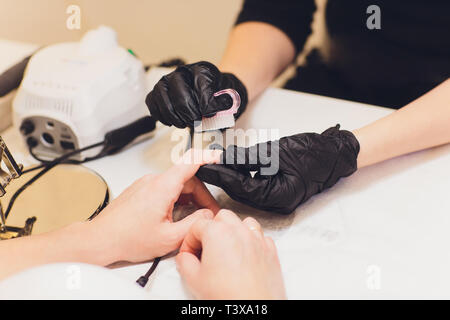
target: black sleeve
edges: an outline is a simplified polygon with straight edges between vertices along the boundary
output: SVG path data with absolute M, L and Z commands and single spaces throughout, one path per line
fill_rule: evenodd
M 237 18 L 236 25 L 249 21 L 255 21 L 268 23 L 276 27 L 285 33 L 292 41 L 298 54 L 302 50 L 307 38 L 311 32 L 311 24 L 316 7 L 314 0 L 245 0 L 242 8 Z

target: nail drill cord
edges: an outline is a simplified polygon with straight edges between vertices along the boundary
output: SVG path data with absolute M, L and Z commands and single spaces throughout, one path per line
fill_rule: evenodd
M 145 287 L 151 275 L 155 270 L 161 259 L 161 257 L 156 257 L 158 258 L 155 258 L 150 268 L 145 275 L 141 276 L 136 282 L 137 283 L 142 287 Z

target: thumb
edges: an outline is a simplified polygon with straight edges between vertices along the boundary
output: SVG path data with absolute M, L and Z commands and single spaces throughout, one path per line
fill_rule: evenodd
M 171 224 L 172 231 L 176 234 L 176 238 L 181 242 L 185 237 L 191 227 L 194 223 L 200 219 L 206 219 L 210 220 L 213 219 L 214 215 L 212 211 L 208 209 L 201 209 L 196 211 L 190 215 L 179 221 L 175 222 Z
M 176 263 L 178 271 L 185 282 L 191 291 L 195 291 L 194 288 L 197 283 L 198 285 L 198 280 L 200 277 L 200 262 L 198 258 L 193 254 L 189 252 L 179 252 L 176 258 Z

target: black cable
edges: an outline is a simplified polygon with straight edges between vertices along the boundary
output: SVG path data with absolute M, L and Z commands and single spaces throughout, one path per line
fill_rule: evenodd
M 27 187 L 55 166 L 62 163 L 73 164 L 80 164 L 95 160 L 117 152 L 123 148 L 139 136 L 154 130 L 156 127 L 156 122 L 151 116 L 145 116 L 129 124 L 106 133 L 103 141 L 86 147 L 74 150 L 52 160 L 47 160 L 41 159 L 34 154 L 32 149 L 29 145 L 29 151 L 32 157 L 41 162 L 42 164 L 23 171 L 24 174 L 41 168 L 43 169 L 33 177 L 14 193 L 5 212 L 5 219 L 7 218 L 16 199 Z M 102 150 L 95 156 L 81 160 L 68 159 L 72 156 L 87 150 L 95 148 L 103 146 Z
M 65 162 L 63 161 L 74 155 L 90 149 L 98 147 L 104 145 L 104 141 L 98 143 L 79 149 L 72 151 L 61 156 L 51 161 L 47 164 L 43 165 L 43 169 L 40 171 L 23 185 L 14 193 L 9 202 L 7 208 L 5 212 L 5 219 L 7 218 L 16 200 L 21 193 L 33 183 L 42 176 L 54 167 L 59 164 Z M 29 172 L 38 169 L 39 166 L 23 172 Z
M 155 258 L 150 268 L 145 275 L 141 276 L 136 282 L 137 283 L 142 287 L 145 287 L 151 275 L 155 270 L 161 259 L 161 257 L 156 257 L 158 258 Z
M 168 68 L 173 67 L 177 67 L 183 65 L 187 64 L 186 63 L 183 58 L 171 58 L 173 59 L 165 60 L 159 63 L 149 64 L 144 66 L 146 72 L 147 71 L 154 66 L 159 67 L 164 67 Z
M 29 147 L 29 152 L 32 157 L 37 160 L 41 162 L 42 164 L 23 170 L 22 169 L 22 174 L 28 173 L 42 168 L 47 167 L 45 166 L 51 162 L 52 161 L 49 161 L 41 159 L 34 154 L 31 147 Z M 83 160 L 71 160 L 69 159 L 63 162 L 58 163 L 61 164 L 81 164 L 101 158 L 103 155 L 98 154 L 100 155 L 94 156 L 96 157 L 87 158 Z
M 45 167 L 45 166 L 41 164 L 42 165 L 37 165 L 37 166 L 26 169 L 22 171 L 22 174 L 28 173 L 36 170 Z
M 22 172 L 25 173 L 36 170 L 40 168 L 43 168 L 50 164 L 50 163 L 55 160 L 45 160 L 40 158 L 36 155 L 33 152 L 31 147 L 29 147 L 29 152 L 32 157 L 36 160 L 40 161 L 43 164 L 27 169 Z M 66 159 L 66 160 L 59 162 L 59 164 L 81 164 L 101 158 L 105 156 L 105 154 L 100 153 L 93 157 L 90 157 L 83 160 Z M 102 143 L 105 144 L 105 141 Z M 78 151 L 79 149 L 75 150 Z

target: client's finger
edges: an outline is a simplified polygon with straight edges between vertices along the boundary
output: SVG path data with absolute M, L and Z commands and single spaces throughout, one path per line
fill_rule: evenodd
M 238 228 L 235 230 L 239 230 L 239 228 L 243 228 L 242 222 L 241 220 L 233 211 L 225 209 L 221 209 L 217 214 L 214 219 L 215 221 L 219 221 L 227 224 L 236 228 Z
M 199 255 L 202 249 L 202 241 L 206 231 L 212 222 L 211 220 L 203 219 L 199 219 L 192 225 L 185 237 L 180 248 L 180 253 L 185 252 L 193 254 L 197 256 Z
M 206 149 L 208 150 L 198 149 L 190 149 L 185 152 L 180 160 L 177 164 L 194 164 L 201 165 L 219 163 L 221 158 L 222 150 L 212 150 Z
M 194 255 L 188 252 L 179 252 L 176 258 L 176 262 L 177 268 L 182 278 L 184 279 L 188 286 L 192 288 L 193 284 L 195 284 L 201 276 L 200 267 L 200 262 L 198 258 Z
M 167 208 L 162 209 L 170 213 L 173 205 L 179 198 L 186 184 L 195 174 L 200 166 L 199 164 L 191 164 L 181 163 L 173 166 L 165 172 L 159 175 L 155 183 L 158 184 L 157 188 L 160 194 L 162 202 L 167 204 Z M 207 190 L 199 188 L 196 195 L 197 199 L 202 203 L 206 203 L 208 204 L 207 208 L 215 212 L 219 209 L 217 204 L 210 194 L 208 194 Z M 215 154 L 210 150 L 205 150 L 204 153 L 211 155 L 209 159 L 210 160 L 214 158 L 211 154 Z M 221 158 L 216 153 L 216 159 Z
M 263 232 L 261 226 L 257 220 L 252 217 L 248 217 L 244 219 L 243 222 L 248 228 L 258 239 L 263 240 L 264 238 Z
M 211 163 L 215 163 L 220 161 L 220 155 L 222 151 L 214 150 L 209 150 L 191 149 L 186 152 L 180 161 L 165 172 L 161 176 L 166 182 L 164 189 L 171 190 L 178 185 L 178 186 L 182 185 L 195 175 L 201 165 Z
M 175 222 L 171 224 L 172 239 L 177 243 L 178 243 L 177 248 L 182 243 L 189 231 L 198 221 L 203 220 L 212 219 L 214 216 L 213 212 L 207 209 L 200 209 L 191 214 L 179 221 Z
M 203 183 L 197 178 L 193 177 L 186 183 L 181 193 L 184 194 L 190 194 L 192 197 L 192 199 L 199 208 L 206 208 L 210 210 L 216 215 L 220 208 L 217 202 Z
M 274 252 L 276 254 L 277 251 L 276 246 L 273 239 L 271 237 L 267 236 L 266 235 L 265 240 L 266 244 L 270 251 Z

